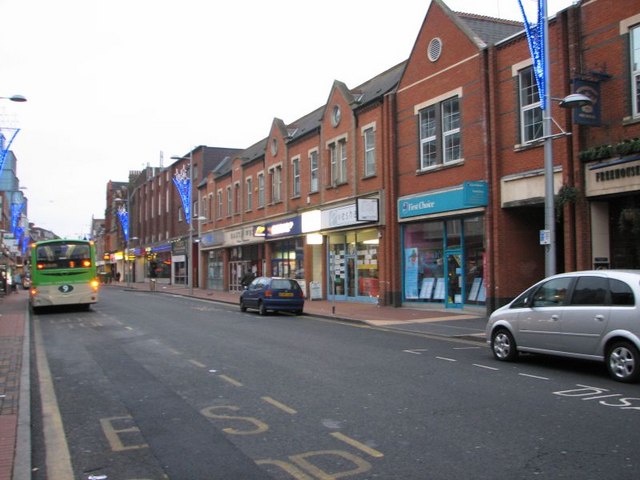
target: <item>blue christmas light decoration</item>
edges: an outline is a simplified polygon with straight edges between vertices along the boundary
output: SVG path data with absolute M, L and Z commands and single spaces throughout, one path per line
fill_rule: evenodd
M 24 207 L 24 203 L 11 203 L 11 232 L 17 235 L 17 231 L 21 214 Z
M 545 39 L 544 25 L 546 17 L 545 0 L 538 0 L 538 14 L 537 23 L 531 23 L 527 17 L 521 0 L 517 0 L 524 20 L 524 24 L 530 50 L 533 61 L 533 69 L 537 84 L 541 103 L 540 108 L 545 111 L 548 106 L 548 98 L 546 94 L 545 80 L 547 74 L 544 57 L 546 37 Z
M 22 246 L 21 250 L 23 257 L 27 252 L 29 244 L 29 239 L 30 241 L 29 235 L 24 235 L 22 239 Z
M 0 134 L 0 175 L 2 172 L 3 168 L 6 157 L 10 149 L 12 143 L 20 128 L 10 128 L 2 127 Z M 6 131 L 9 135 L 9 139 L 7 139 L 4 133 Z
M 122 206 L 117 209 L 117 215 L 120 221 L 122 227 L 123 235 L 126 243 L 129 239 L 129 223 L 128 212 L 125 207 Z
M 187 224 L 190 224 L 191 214 L 191 181 L 186 166 L 183 165 L 181 170 L 176 171 L 174 175 L 173 181 L 180 195 Z

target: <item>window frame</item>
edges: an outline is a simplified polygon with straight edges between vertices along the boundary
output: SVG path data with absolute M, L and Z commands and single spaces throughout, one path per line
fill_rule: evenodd
M 631 91 L 632 117 L 635 118 L 640 117 L 640 25 L 635 25 L 629 28 L 629 66 Z
M 300 156 L 295 156 L 297 157 L 292 158 L 291 162 L 292 168 L 291 174 L 292 178 L 292 198 L 297 198 L 301 196 L 301 185 L 300 162 Z
M 251 211 L 253 208 L 253 181 L 252 177 L 248 177 L 245 179 L 246 191 L 246 207 L 245 211 Z
M 258 208 L 264 208 L 266 200 L 265 195 L 265 176 L 264 172 L 260 172 L 257 174 L 258 184 Z
M 309 151 L 310 178 L 310 193 L 318 192 L 320 187 L 319 170 L 319 151 L 316 149 Z
M 419 145 L 418 171 L 421 172 L 459 163 L 464 162 L 463 144 L 461 122 L 462 115 L 461 100 L 461 90 L 459 89 L 440 96 L 430 101 L 415 107 L 414 109 L 417 116 Z M 454 104 L 456 108 L 448 108 Z M 457 155 L 452 155 L 453 151 Z
M 375 176 L 377 172 L 376 171 L 376 128 L 375 123 L 362 127 L 363 145 L 363 173 L 364 177 L 368 177 Z
M 518 91 L 519 131 L 519 142 L 524 145 L 539 141 L 544 135 L 543 116 L 541 108 L 541 100 L 537 83 L 534 73 L 532 64 L 519 70 L 517 74 Z

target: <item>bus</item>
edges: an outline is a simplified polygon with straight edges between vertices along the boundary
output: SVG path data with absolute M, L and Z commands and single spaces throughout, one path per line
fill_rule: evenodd
M 98 300 L 98 293 L 99 283 L 97 275 L 96 258 L 96 250 L 93 241 L 57 239 L 37 242 L 31 245 L 30 262 L 31 279 L 30 298 L 30 306 L 35 311 L 43 307 L 62 305 L 78 305 L 87 309 Z

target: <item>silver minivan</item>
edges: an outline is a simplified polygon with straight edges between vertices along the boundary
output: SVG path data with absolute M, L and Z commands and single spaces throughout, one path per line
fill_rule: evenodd
M 623 382 L 636 382 L 640 376 L 640 270 L 595 270 L 560 274 L 549 277 L 535 284 L 511 302 L 495 311 L 490 317 L 486 327 L 486 338 L 496 359 L 503 361 L 516 361 L 519 351 L 563 356 L 605 362 L 612 379 Z

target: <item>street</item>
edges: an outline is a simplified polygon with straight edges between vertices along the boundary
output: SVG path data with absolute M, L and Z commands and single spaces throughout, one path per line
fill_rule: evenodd
M 392 331 L 305 316 L 273 315 L 262 317 L 253 312 L 241 313 L 237 307 L 170 295 L 103 289 L 100 302 L 89 311 L 57 311 L 33 315 L 35 380 L 33 384 L 33 480 L 69 478 L 82 479 L 277 479 L 382 478 L 389 479 L 638 478 L 640 474 L 640 431 L 635 427 L 640 410 L 640 387 L 609 381 L 602 365 L 530 356 L 515 364 L 497 363 L 483 343 L 432 337 L 413 332 Z

